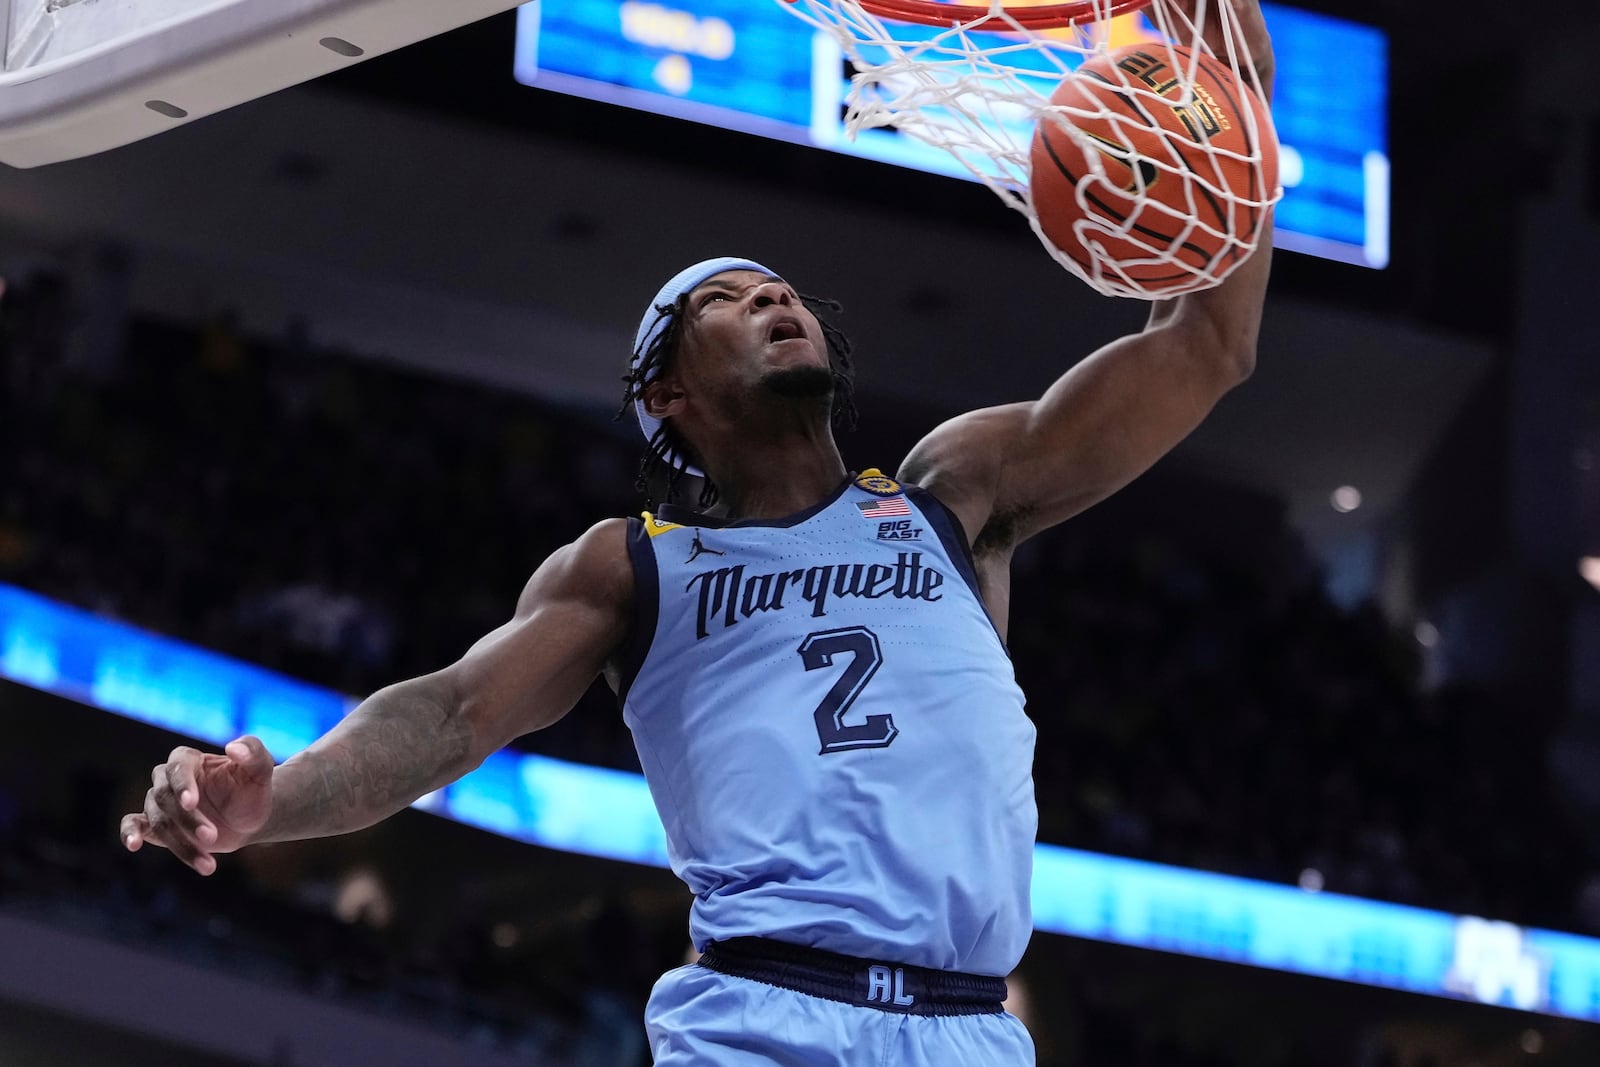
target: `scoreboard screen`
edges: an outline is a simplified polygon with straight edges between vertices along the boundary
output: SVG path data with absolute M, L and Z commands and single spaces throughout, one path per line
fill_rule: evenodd
M 843 104 L 848 85 L 838 44 L 769 0 L 558 0 L 525 5 L 519 12 L 514 76 L 524 84 L 968 180 L 970 173 L 949 154 L 888 129 L 865 130 L 852 140 L 844 133 Z M 1389 262 L 1389 164 L 1387 152 L 1388 57 L 1386 36 L 1374 28 L 1274 4 L 1262 4 L 1272 29 L 1278 69 L 1273 110 L 1282 147 L 1282 179 L 1287 195 L 1277 211 L 1277 246 L 1378 269 Z M 1142 16 L 1132 15 L 1122 33 L 1154 35 Z M 1028 129 L 1008 131 L 1026 145 Z

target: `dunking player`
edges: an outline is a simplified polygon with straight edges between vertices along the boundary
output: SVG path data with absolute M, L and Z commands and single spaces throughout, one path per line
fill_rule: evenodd
M 1019 1064 L 1033 1062 L 1031 1039 L 1000 1002 L 1030 934 L 1029 876 L 1036 821 L 1031 778 L 1033 735 L 1004 647 L 1010 553 L 1020 541 L 1088 507 L 1136 477 L 1188 433 L 1252 367 L 1271 255 L 1261 251 L 1221 287 L 1154 307 L 1147 327 L 1078 362 L 1037 401 L 971 412 L 937 428 L 913 450 L 896 477 L 847 474 L 830 432 L 830 411 L 848 402 L 847 345 L 782 278 L 752 261 L 714 260 L 684 270 L 651 301 L 637 336 L 629 391 L 651 444 L 646 466 L 671 481 L 689 471 L 716 488 L 718 519 L 667 504 L 643 520 L 605 520 L 545 561 L 523 590 L 514 617 L 442 671 L 381 689 L 314 745 L 275 768 L 259 740 L 243 737 L 216 755 L 179 747 L 155 771 L 144 809 L 121 820 L 126 848 L 158 843 L 203 875 L 243 845 L 348 832 L 372 824 L 464 774 L 515 736 L 550 725 L 603 673 L 617 691 L 667 832 L 674 868 L 694 891 L 690 932 L 702 959 L 661 978 L 646 1010 L 651 1048 L 659 1064 Z M 1249 44 L 1269 86 L 1272 54 L 1255 0 L 1238 0 Z

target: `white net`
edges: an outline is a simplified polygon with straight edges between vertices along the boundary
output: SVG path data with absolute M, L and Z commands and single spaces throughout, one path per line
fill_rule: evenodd
M 778 0 L 841 47 L 850 66 L 846 133 L 887 128 L 942 150 L 1024 216 L 1055 260 L 1103 294 L 1141 298 L 1168 297 L 1216 286 L 1256 248 L 1267 209 L 1278 199 L 1275 135 L 1230 0 L 1192 0 L 1186 12 L 1171 0 L 1155 0 L 1138 12 L 1125 15 L 1129 0 L 1084 0 L 1090 16 L 1072 25 L 1045 29 L 1027 26 L 1040 4 L 992 1 L 988 8 L 949 4 L 950 19 L 941 26 L 878 17 L 855 0 Z

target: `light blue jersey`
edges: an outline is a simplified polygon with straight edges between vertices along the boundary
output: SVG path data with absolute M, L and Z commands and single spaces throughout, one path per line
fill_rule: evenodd
M 667 834 L 673 868 L 694 892 L 690 931 L 695 945 L 750 935 L 943 970 L 1003 976 L 1017 965 L 1031 933 L 1029 890 L 1037 820 L 1031 774 L 1035 734 L 1006 652 L 977 594 L 970 554 L 953 516 L 933 496 L 872 472 L 848 482 L 822 505 L 786 519 L 721 526 L 676 525 L 668 514 L 631 523 L 629 546 L 636 577 L 636 621 L 621 691 L 624 714 Z

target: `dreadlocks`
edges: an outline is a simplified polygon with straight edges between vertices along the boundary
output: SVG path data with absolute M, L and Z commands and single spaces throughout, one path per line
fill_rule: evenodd
M 647 383 L 669 369 L 686 324 L 685 310 L 689 294 L 685 293 L 672 303 L 657 305 L 652 339 L 643 352 L 634 354 L 638 361 L 623 377 L 625 387 L 622 401 L 614 419 L 620 419 L 642 395 Z M 847 336 L 826 316 L 840 313 L 842 306 L 834 300 L 799 294 L 800 303 L 818 319 L 826 342 L 833 385 L 831 417 L 834 426 L 854 428 L 858 415 L 853 396 L 852 346 Z M 635 488 L 649 498 L 651 486 L 664 476 L 666 482 L 660 499 L 671 501 L 684 474 L 684 461 L 705 468 L 684 439 L 665 421 L 648 442 L 638 469 Z M 718 490 L 708 475 L 703 481 L 697 504 L 702 509 L 709 509 L 718 499 Z M 682 457 L 682 462 L 674 462 L 672 456 Z

